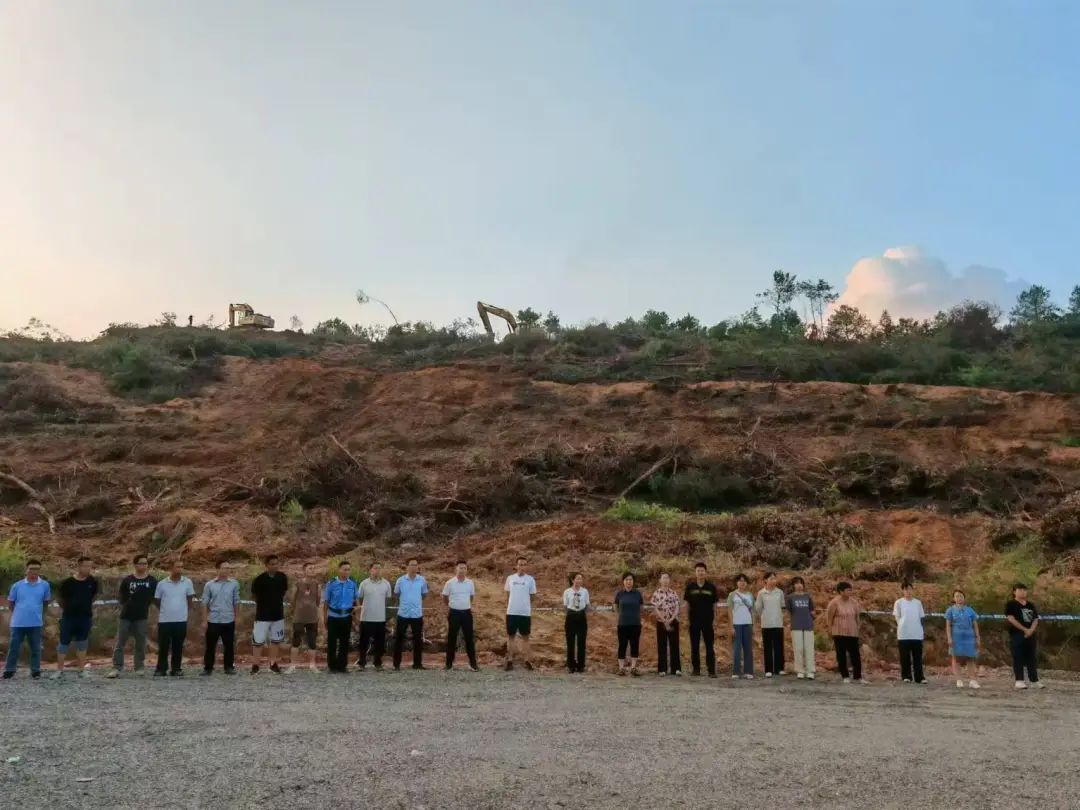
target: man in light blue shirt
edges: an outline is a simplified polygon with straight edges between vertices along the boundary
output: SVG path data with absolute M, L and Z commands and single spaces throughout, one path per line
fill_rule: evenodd
M 10 626 L 11 634 L 3 676 L 5 680 L 14 677 L 24 639 L 30 648 L 30 660 L 31 678 L 38 679 L 41 674 L 41 647 L 44 609 L 51 598 L 51 589 L 49 583 L 40 577 L 41 563 L 35 559 L 27 561 L 25 578 L 12 585 L 8 597 L 9 607 L 12 612 Z
M 203 676 L 212 675 L 219 639 L 223 648 L 223 666 L 225 674 L 230 675 L 235 674 L 234 664 L 236 611 L 240 601 L 238 581 L 230 576 L 232 567 L 230 563 L 220 560 L 217 566 L 217 576 L 205 584 L 201 600 L 204 608 L 204 619 L 205 643 Z
M 329 673 L 347 673 L 347 656 L 353 621 L 353 612 L 358 599 L 358 585 L 351 577 L 351 564 L 346 560 L 341 560 L 338 567 L 338 576 L 327 583 L 324 590 L 322 601 L 323 617 L 327 632 L 327 664 Z
M 413 669 L 424 669 L 422 662 L 423 632 L 423 599 L 428 593 L 428 586 L 424 577 L 418 574 L 418 559 L 410 558 L 407 563 L 407 573 L 397 579 L 394 588 L 394 594 L 398 596 L 398 610 L 395 625 L 393 657 L 393 664 L 395 671 L 400 669 L 405 635 L 407 630 L 411 630 L 413 653 Z

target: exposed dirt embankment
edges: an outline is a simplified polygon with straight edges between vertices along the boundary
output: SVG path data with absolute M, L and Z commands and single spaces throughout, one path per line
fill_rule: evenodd
M 1080 397 L 953 388 L 723 382 L 670 386 L 642 383 L 564 385 L 537 381 L 494 365 L 476 364 L 393 373 L 308 360 L 250 361 L 227 360 L 222 379 L 198 398 L 145 407 L 111 396 L 92 372 L 29 363 L 0 366 L 0 506 L 0 532 L 58 564 L 88 552 L 103 565 L 121 565 L 137 550 L 163 561 L 181 554 L 190 570 L 207 570 L 218 558 L 253 560 L 273 550 L 294 564 L 352 552 L 359 561 L 376 554 L 397 566 L 409 553 L 421 556 L 432 580 L 441 580 L 458 554 L 471 559 L 497 613 L 498 584 L 518 551 L 527 551 L 552 604 L 569 569 L 584 568 L 604 600 L 624 567 L 644 575 L 649 589 L 662 568 L 681 578 L 694 558 L 707 558 L 720 579 L 742 568 L 809 572 L 820 588 L 836 578 L 836 549 L 850 550 L 846 575 L 866 584 L 868 596 L 891 602 L 895 578 L 910 574 L 942 589 L 995 552 L 1041 534 L 1044 518 L 1056 509 L 1053 547 L 1045 558 L 1064 587 L 1075 587 L 1078 522 L 1060 506 L 1080 487 L 1080 448 L 1066 446 L 1080 431 Z M 595 516 L 627 489 L 631 496 L 668 504 L 699 516 L 671 524 L 611 522 Z

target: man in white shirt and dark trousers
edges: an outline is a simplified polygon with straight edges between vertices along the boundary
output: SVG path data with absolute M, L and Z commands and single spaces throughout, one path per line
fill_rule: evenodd
M 533 577 L 525 573 L 527 562 L 526 557 L 518 557 L 516 561 L 516 572 L 507 577 L 504 588 L 509 595 L 506 622 L 508 638 L 507 649 L 506 671 L 512 671 L 514 664 L 514 643 L 515 635 L 519 638 L 520 657 L 526 670 L 532 670 L 533 666 L 530 660 L 529 639 L 531 631 L 531 596 L 537 593 L 536 584 Z
M 466 651 L 469 661 L 470 671 L 478 671 L 475 648 L 473 614 L 471 609 L 472 601 L 475 596 L 475 587 L 473 581 L 467 578 L 467 563 L 463 560 L 457 562 L 455 576 L 446 582 L 442 591 L 442 595 L 448 607 L 448 629 L 445 670 L 453 669 L 459 630 L 463 636 Z
M 894 616 L 897 622 L 897 634 L 903 682 L 908 683 L 913 681 L 918 684 L 926 684 L 923 669 L 923 646 L 924 638 L 923 619 L 926 613 L 920 600 L 913 598 L 913 588 L 912 583 L 905 581 L 902 585 L 903 596 L 894 603 Z

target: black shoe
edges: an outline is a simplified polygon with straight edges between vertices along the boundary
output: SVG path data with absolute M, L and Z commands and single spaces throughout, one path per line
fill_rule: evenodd
M 426 670 L 427 668 L 421 664 L 413 664 L 411 668 L 415 670 Z
M 31 672 L 31 678 L 35 680 L 39 680 L 41 677 L 41 671 Z
M 183 677 L 183 673 L 182 670 L 176 670 L 174 671 L 170 671 L 169 674 L 170 677 Z
M 236 673 L 236 669 L 231 667 L 229 668 L 224 669 L 224 674 L 227 675 L 235 675 Z
M 696 670 L 696 669 L 691 672 L 691 676 L 694 677 L 699 677 L 702 675 L 701 674 L 700 670 Z
M 533 671 L 534 667 L 531 661 L 526 661 L 524 665 L 525 669 L 528 671 Z
M 382 664 L 375 664 L 374 666 L 374 670 L 377 671 L 383 671 L 384 668 Z
M 446 671 L 450 671 L 454 669 L 452 664 L 447 664 L 443 667 Z
M 163 677 L 167 676 L 168 673 L 166 671 L 160 670 L 155 669 L 154 674 L 153 672 L 153 677 Z
M 508 672 L 513 670 L 514 666 L 512 661 L 509 660 L 505 662 L 504 670 Z
M 282 674 L 280 667 L 277 663 L 273 663 L 275 664 L 271 664 L 269 668 L 271 672 L 278 674 Z
M 400 670 L 400 665 L 393 665 L 393 669 L 395 672 L 399 672 Z
M 4 671 L 2 677 L 4 679 L 11 679 L 13 678 L 15 673 L 14 672 L 10 672 Z
M 716 679 L 717 677 L 717 673 L 715 672 L 710 672 L 708 675 L 709 678 Z
M 250 672 L 253 676 L 254 675 L 258 673 L 260 669 L 259 665 L 256 664 L 251 666 Z
M 204 669 L 199 673 L 200 677 L 208 677 L 212 675 L 212 670 L 210 669 Z

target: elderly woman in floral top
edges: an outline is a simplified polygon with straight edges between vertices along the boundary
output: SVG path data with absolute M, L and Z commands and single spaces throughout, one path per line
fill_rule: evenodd
M 671 675 L 682 676 L 679 644 L 679 614 L 681 603 L 678 595 L 670 586 L 670 576 L 665 573 L 660 576 L 660 584 L 650 598 L 656 620 L 658 673 L 663 677 L 670 671 Z

